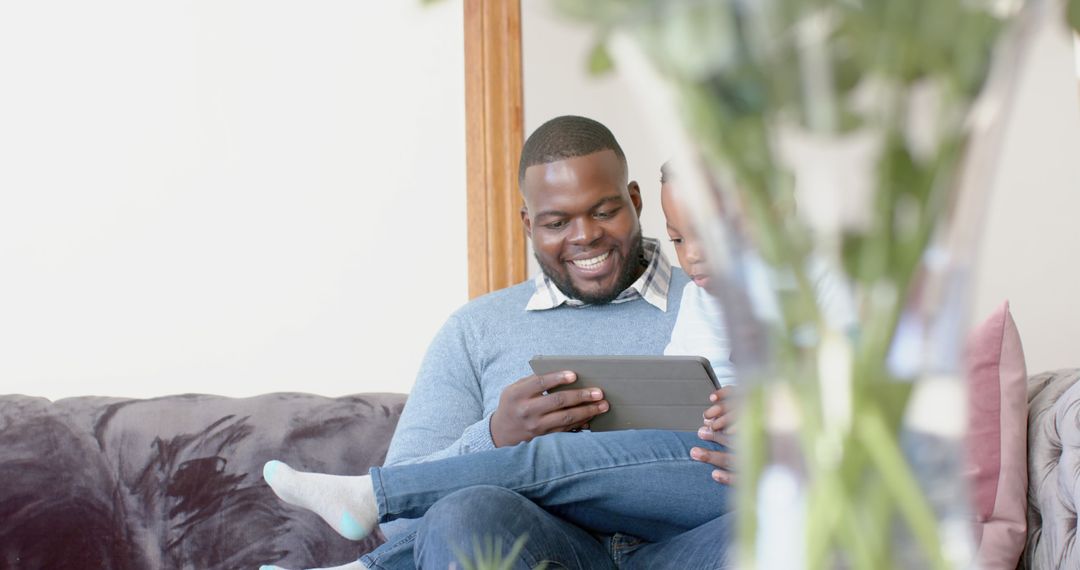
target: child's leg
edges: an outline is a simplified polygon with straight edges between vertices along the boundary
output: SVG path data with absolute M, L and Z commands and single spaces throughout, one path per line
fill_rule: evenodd
M 317 514 L 342 536 L 351 540 L 360 540 L 368 535 L 378 522 L 378 509 L 370 476 L 341 476 L 317 473 L 298 472 L 281 461 L 271 460 L 264 465 L 263 477 L 278 497 L 287 503 L 309 509 Z
M 634 430 L 609 432 L 550 434 L 520 445 L 419 464 L 371 469 L 380 521 L 421 517 L 432 504 L 454 491 L 478 485 L 494 485 L 517 492 L 572 524 L 598 533 L 627 533 L 652 542 L 665 539 L 715 519 L 728 511 L 728 487 L 711 480 L 712 466 L 690 459 L 689 449 L 696 446 L 723 449 L 718 445 L 700 440 L 696 434 L 650 430 Z
M 330 568 L 324 568 L 308 569 L 311 570 L 366 570 L 364 566 L 358 560 L 347 564 Z M 288 570 L 283 568 L 273 565 L 262 565 L 259 570 Z
M 727 487 L 711 480 L 711 466 L 691 459 L 688 451 L 695 446 L 721 448 L 698 438 L 696 434 L 648 430 L 611 432 L 550 434 L 520 445 L 424 463 L 371 469 L 370 476 L 337 476 L 294 471 L 281 462 L 268 462 L 263 475 L 277 494 L 288 503 L 313 510 L 342 535 L 353 540 L 366 536 L 377 523 L 402 518 L 419 518 L 438 500 L 458 490 L 478 485 L 491 485 L 513 490 L 572 524 L 598 533 L 623 532 L 654 542 L 696 527 L 728 511 Z

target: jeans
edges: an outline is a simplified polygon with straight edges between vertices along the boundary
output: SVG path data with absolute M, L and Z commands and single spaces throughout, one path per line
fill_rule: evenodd
M 650 560 L 650 567 L 656 567 L 660 560 L 689 556 L 702 559 L 683 568 L 720 568 L 726 542 L 717 537 L 725 536 L 730 526 L 728 488 L 710 479 L 712 466 L 689 459 L 689 449 L 694 446 L 722 449 L 718 444 L 702 441 L 693 433 L 646 430 L 550 434 L 520 445 L 420 464 L 371 469 L 371 474 L 379 504 L 380 523 L 399 518 L 421 518 L 415 532 L 383 545 L 361 560 L 370 568 L 407 568 L 410 549 L 413 561 L 423 567 L 444 568 L 457 558 L 452 546 L 471 551 L 472 540 L 492 536 L 501 539 L 505 550 L 522 534 L 530 536 L 520 562 L 531 569 L 531 557 L 572 568 L 632 568 L 641 560 Z

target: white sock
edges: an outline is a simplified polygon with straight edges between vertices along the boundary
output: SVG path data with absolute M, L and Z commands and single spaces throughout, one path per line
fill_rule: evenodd
M 330 568 L 321 568 L 309 569 L 312 570 L 366 570 L 366 567 L 358 561 L 355 561 L 347 564 Z M 288 569 L 273 565 L 262 565 L 259 570 L 286 570 Z
M 273 460 L 265 464 L 263 474 L 265 480 L 280 499 L 287 503 L 313 511 L 344 537 L 351 540 L 361 540 L 374 529 L 378 521 L 378 508 L 370 476 L 341 476 L 317 473 L 298 472 L 281 461 Z

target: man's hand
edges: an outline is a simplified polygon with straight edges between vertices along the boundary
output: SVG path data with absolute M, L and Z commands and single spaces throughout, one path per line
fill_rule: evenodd
M 496 447 L 512 446 L 548 433 L 566 431 L 581 427 L 595 416 L 608 410 L 610 404 L 603 400 L 603 392 L 597 388 L 586 388 L 553 392 L 545 396 L 544 392 L 561 385 L 573 383 L 577 376 L 572 372 L 565 371 L 526 377 L 508 386 L 501 392 L 499 404 L 491 419 L 490 426 L 492 437 Z
M 733 407 L 726 401 L 730 396 L 730 388 L 725 387 L 715 391 L 709 397 L 712 404 L 703 414 L 704 425 L 699 429 L 698 434 L 700 439 L 722 444 L 730 448 L 730 436 L 734 434 L 735 417 Z M 734 479 L 732 471 L 734 466 L 734 458 L 731 453 L 711 450 L 705 448 L 693 447 L 690 453 L 693 459 L 711 464 L 718 468 L 712 472 L 713 479 L 724 484 L 732 484 Z

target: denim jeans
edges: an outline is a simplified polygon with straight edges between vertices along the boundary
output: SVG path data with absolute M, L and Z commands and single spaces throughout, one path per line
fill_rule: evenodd
M 520 445 L 420 464 L 371 469 L 371 474 L 379 504 L 380 523 L 399 518 L 421 518 L 414 532 L 395 538 L 361 559 L 370 568 L 409 568 L 407 551 L 421 567 L 444 568 L 457 558 L 452 546 L 470 550 L 473 538 L 496 537 L 508 548 L 521 533 L 530 535 L 521 562 L 531 568 L 531 557 L 572 568 L 630 568 L 635 560 L 650 560 L 653 568 L 660 559 L 687 556 L 701 558 L 701 563 L 683 567 L 720 568 L 726 541 L 715 538 L 728 532 L 729 488 L 710 479 L 712 466 L 690 459 L 689 449 L 696 446 L 722 450 L 722 446 L 700 440 L 696 434 L 650 430 L 550 434 Z M 702 541 L 695 539 L 700 535 L 714 538 Z

